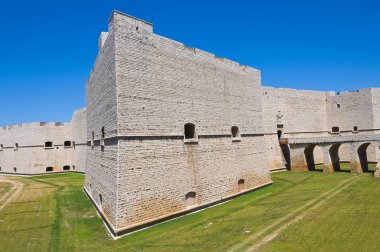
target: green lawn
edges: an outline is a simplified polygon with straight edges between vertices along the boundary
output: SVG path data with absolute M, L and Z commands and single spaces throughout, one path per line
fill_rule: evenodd
M 261 251 L 376 251 L 380 246 L 379 232 L 380 222 L 380 179 L 375 179 L 369 174 L 355 175 L 345 172 L 330 174 L 315 172 L 296 173 L 286 172 L 273 174 L 273 185 L 248 194 L 216 207 L 193 214 L 126 236 L 115 241 L 109 235 L 100 219 L 82 191 L 84 176 L 76 174 L 54 175 L 29 178 L 12 178 L 25 184 L 23 192 L 18 199 L 0 211 L 0 251 L 215 251 L 244 251 L 262 243 Z M 261 241 L 274 233 L 278 234 L 266 244 Z M 297 218 L 301 218 L 291 225 L 289 223 Z
M 13 186 L 11 183 L 4 182 L 0 182 L 0 198 L 2 198 L 6 193 L 10 191 Z
M 351 168 L 350 169 L 350 164 L 348 163 L 341 163 L 340 166 L 341 172 L 350 172 Z M 372 173 L 374 172 L 376 168 L 376 164 L 371 163 L 369 164 L 368 165 L 368 169 L 371 174 L 372 171 Z M 316 171 L 318 171 L 322 172 L 323 170 L 323 169 L 322 165 L 316 165 L 315 167 Z

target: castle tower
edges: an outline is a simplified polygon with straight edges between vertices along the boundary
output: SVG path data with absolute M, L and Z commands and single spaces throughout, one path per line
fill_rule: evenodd
M 108 33 L 102 33 L 99 43 L 99 51 L 94 68 L 86 84 L 87 102 L 87 119 L 88 145 L 85 189 L 113 232 L 119 234 L 134 230 L 156 222 L 211 205 L 271 183 L 265 155 L 261 98 L 261 80 L 259 71 L 197 49 L 188 47 L 181 43 L 154 34 L 152 24 L 116 11 L 110 17 Z

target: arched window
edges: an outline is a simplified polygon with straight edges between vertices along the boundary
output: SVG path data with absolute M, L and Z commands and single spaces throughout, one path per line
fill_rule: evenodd
M 19 147 L 18 143 L 15 143 L 14 150 L 17 151 Z
M 189 192 L 185 195 L 186 203 L 187 207 L 191 206 L 196 204 L 196 193 L 194 192 Z
M 75 170 L 75 165 L 73 165 L 73 170 Z
M 67 166 L 63 166 L 63 170 L 65 171 L 69 171 L 70 170 L 70 166 L 66 165 Z
M 13 168 L 14 172 L 17 172 L 17 168 L 15 167 Z
M 244 179 L 240 179 L 238 182 L 238 185 L 239 191 L 243 191 L 245 188 L 245 180 Z
M 64 147 L 67 148 L 72 147 L 72 142 L 70 141 L 65 141 L 64 143 Z
M 239 130 L 240 129 L 236 126 L 233 126 L 231 129 L 231 133 L 233 138 L 237 138 L 240 137 Z
M 45 142 L 45 148 L 53 148 L 53 142 L 49 141 L 47 142 Z
M 195 125 L 191 123 L 188 123 L 184 125 L 184 133 L 185 139 L 194 139 L 196 138 L 195 131 Z
M 46 170 L 46 172 L 53 172 L 53 167 L 47 167 Z

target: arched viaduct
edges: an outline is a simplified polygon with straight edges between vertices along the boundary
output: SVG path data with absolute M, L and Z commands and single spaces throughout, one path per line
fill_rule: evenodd
M 355 173 L 368 172 L 367 149 L 369 145 L 373 144 L 380 148 L 380 135 L 357 135 L 355 136 L 333 136 L 323 137 L 301 138 L 281 139 L 280 143 L 284 153 L 285 158 L 288 164 L 288 168 L 292 171 L 311 171 L 315 170 L 314 151 L 315 147 L 318 146 L 323 150 L 323 171 L 326 172 L 340 171 L 340 164 L 339 149 L 341 145 L 346 144 L 350 145 L 350 164 L 351 172 Z M 377 164 L 377 171 L 379 168 L 380 164 L 378 159 Z

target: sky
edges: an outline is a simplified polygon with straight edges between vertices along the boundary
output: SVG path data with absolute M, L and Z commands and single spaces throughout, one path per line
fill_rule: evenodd
M 107 31 L 108 19 L 114 9 L 153 23 L 155 33 L 181 42 L 189 46 L 198 48 L 261 70 L 263 85 L 267 86 L 328 91 L 354 90 L 371 87 L 380 87 L 380 1 L 338 1 L 334 0 L 306 1 L 239 0 L 229 1 L 222 0 L 216 1 L 194 0 L 190 1 L 98 0 L 57 0 L 9 1 L 1 0 L 0 11 L 0 84 L 1 92 L 0 125 L 45 121 L 70 121 L 74 110 L 85 106 L 85 82 L 88 77 L 98 51 L 98 38 L 101 31 Z

